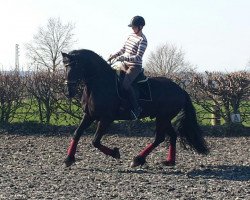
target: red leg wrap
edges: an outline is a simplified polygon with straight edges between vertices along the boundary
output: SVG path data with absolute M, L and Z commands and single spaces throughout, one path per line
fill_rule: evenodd
M 143 157 L 147 157 L 145 156 L 149 155 L 150 152 L 155 148 L 153 144 L 154 143 L 149 144 L 139 155 L 139 156 Z
M 176 147 L 175 146 L 170 144 L 169 149 L 167 160 L 169 162 L 175 162 L 176 156 Z
M 70 143 L 70 145 L 68 149 L 67 154 L 69 156 L 74 156 L 76 152 L 77 144 L 78 142 L 73 139 L 72 139 Z

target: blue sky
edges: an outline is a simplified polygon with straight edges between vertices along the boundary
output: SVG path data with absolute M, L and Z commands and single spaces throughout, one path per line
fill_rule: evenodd
M 233 71 L 249 69 L 250 53 L 250 0 L 156 0 L 152 1 L 132 0 L 123 1 L 113 0 L 38 0 L 0 0 L 0 22 L 1 26 L 0 49 L 0 68 L 10 68 L 14 66 L 15 60 L 15 45 L 17 42 L 20 46 L 20 63 L 24 69 L 27 61 L 26 61 L 24 44 L 31 41 L 33 36 L 38 31 L 38 27 L 45 26 L 49 18 L 54 17 L 60 17 L 63 23 L 71 22 L 75 24 L 75 37 L 77 41 L 74 48 L 76 49 L 83 48 L 90 49 L 101 55 L 105 58 L 110 54 L 120 49 L 131 30 L 127 25 L 132 17 L 136 15 L 142 15 L 146 21 L 144 32 L 148 40 L 148 46 L 144 58 L 145 63 L 150 52 L 155 50 L 157 46 L 166 43 L 171 43 L 182 49 L 186 53 L 185 58 L 192 64 L 197 67 L 198 71 Z

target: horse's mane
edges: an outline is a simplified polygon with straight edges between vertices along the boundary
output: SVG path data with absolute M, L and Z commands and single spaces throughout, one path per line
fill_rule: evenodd
M 78 57 L 83 57 L 83 56 L 89 59 L 92 59 L 93 62 L 100 67 L 104 67 L 104 69 L 108 70 L 112 70 L 112 69 L 108 63 L 99 55 L 93 51 L 86 49 L 82 49 L 78 50 L 74 50 L 70 52 L 69 51 L 69 55 L 80 56 Z

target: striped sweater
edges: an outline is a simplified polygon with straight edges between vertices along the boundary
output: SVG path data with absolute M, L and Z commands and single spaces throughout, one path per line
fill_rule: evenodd
M 147 47 L 147 40 L 144 34 L 140 35 L 142 36 L 138 36 L 134 33 L 131 33 L 125 43 L 121 50 L 119 51 L 115 54 L 115 57 L 123 55 L 125 58 L 125 64 L 129 66 L 138 66 L 142 67 L 142 58 L 145 51 Z

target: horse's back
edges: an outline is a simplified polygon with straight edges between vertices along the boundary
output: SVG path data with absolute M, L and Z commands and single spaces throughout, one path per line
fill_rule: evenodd
M 157 93 L 159 95 L 167 95 L 168 97 L 173 95 L 174 96 L 178 96 L 182 97 L 184 94 L 185 93 L 183 89 L 177 84 L 170 79 L 163 77 L 150 77 L 149 80 L 150 86 L 151 84 L 151 91 L 152 89 L 153 93 Z
M 166 116 L 174 116 L 185 106 L 186 98 L 186 92 L 177 84 L 171 80 L 163 77 L 150 77 L 148 81 L 149 81 L 150 86 L 151 90 L 152 100 L 151 108 L 155 111 L 155 113 Z

